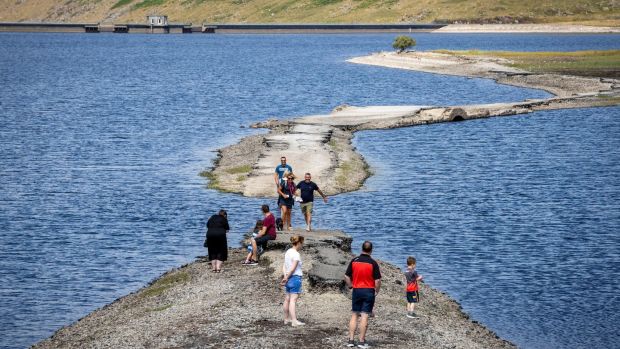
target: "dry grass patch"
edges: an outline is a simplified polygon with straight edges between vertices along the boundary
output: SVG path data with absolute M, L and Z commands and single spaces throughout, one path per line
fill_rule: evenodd
M 492 51 L 472 50 L 462 51 L 438 50 L 433 52 L 463 56 L 472 56 L 496 58 L 502 58 L 511 61 L 510 66 L 536 73 L 553 73 L 582 76 L 595 77 L 607 77 L 616 78 L 620 77 L 620 50 L 598 50 L 563 52 L 530 52 L 508 51 Z

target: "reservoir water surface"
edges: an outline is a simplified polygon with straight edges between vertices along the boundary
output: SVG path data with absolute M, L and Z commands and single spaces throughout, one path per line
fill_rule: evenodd
M 0 315 L 0 348 L 27 347 L 96 309 L 140 287 L 167 270 L 205 254 L 202 244 L 206 219 L 220 208 L 227 208 L 233 231 L 228 238 L 232 246 L 260 215 L 259 205 L 266 201 L 210 191 L 198 172 L 210 168 L 216 149 L 263 130 L 247 129 L 251 122 L 327 112 L 339 105 L 442 105 L 512 101 L 549 96 L 546 92 L 500 85 L 485 79 L 469 79 L 350 64 L 345 59 L 390 48 L 394 34 L 340 35 L 154 35 L 0 34 Z M 356 134 L 355 144 L 375 172 L 360 191 L 333 197 L 327 205 L 316 204 L 316 227 L 342 228 L 357 241 L 374 240 L 378 257 L 402 266 L 407 255 L 414 255 L 427 282 L 458 300 L 472 317 L 523 348 L 612 347 L 619 346 L 620 227 L 620 107 L 539 112 L 527 115 Z M 415 34 L 419 49 L 560 50 L 619 49 L 620 43 L 616 35 L 515 35 Z M 295 210 L 294 224 L 301 225 L 301 215 Z

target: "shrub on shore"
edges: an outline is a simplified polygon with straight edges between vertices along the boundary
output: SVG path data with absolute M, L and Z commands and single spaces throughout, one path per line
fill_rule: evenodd
M 416 41 L 412 38 L 408 36 L 399 36 L 397 37 L 396 37 L 392 45 L 393 48 L 398 50 L 398 53 L 402 53 L 403 51 L 412 47 L 416 45 Z

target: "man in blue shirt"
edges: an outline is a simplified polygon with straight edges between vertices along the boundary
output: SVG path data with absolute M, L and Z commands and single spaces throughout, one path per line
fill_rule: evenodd
M 322 197 L 324 202 L 327 203 L 328 198 L 319 188 L 315 183 L 311 181 L 311 173 L 305 173 L 304 180 L 298 183 L 296 187 L 300 190 L 301 194 L 301 209 L 305 219 L 307 226 L 306 231 L 311 231 L 311 223 L 313 207 L 314 195 L 315 189 Z
M 279 165 L 275 168 L 274 179 L 276 187 L 277 189 L 285 180 L 283 177 L 284 173 L 289 172 L 287 173 L 292 173 L 293 171 L 292 167 L 286 163 L 286 157 L 282 156 L 284 157 L 281 157 L 281 164 Z

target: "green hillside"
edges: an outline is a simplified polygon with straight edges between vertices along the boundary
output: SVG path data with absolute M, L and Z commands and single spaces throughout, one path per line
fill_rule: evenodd
M 95 22 L 144 22 L 146 14 L 166 14 L 172 22 L 262 23 L 387 23 L 410 22 L 429 23 L 433 22 L 452 23 L 546 23 L 569 22 L 596 25 L 620 25 L 620 1 L 614 0 L 452 0 L 59 0 L 21 0 L 0 0 L 0 21 Z

